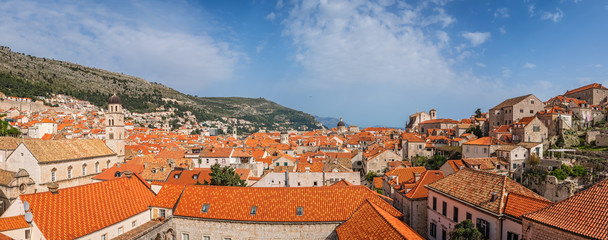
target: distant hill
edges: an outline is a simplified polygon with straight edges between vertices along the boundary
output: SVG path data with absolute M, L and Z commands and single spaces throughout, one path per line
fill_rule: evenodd
M 331 117 L 326 117 L 314 116 L 314 117 L 318 122 L 322 123 L 325 127 L 329 129 L 337 127 L 337 125 L 340 120 L 339 118 Z M 346 121 L 345 123 L 347 127 L 350 124 L 346 124 Z
M 97 106 L 105 107 L 107 100 L 111 94 L 115 93 L 121 97 L 124 108 L 134 112 L 150 112 L 160 106 L 175 107 L 182 111 L 191 111 L 200 120 L 216 120 L 222 117 L 232 117 L 250 121 L 258 128 L 264 127 L 270 130 L 286 128 L 290 128 L 304 130 L 317 129 L 322 126 L 312 115 L 285 107 L 263 98 L 219 97 L 198 97 L 181 93 L 173 89 L 158 83 L 149 82 L 141 78 L 94 68 L 87 67 L 72 63 L 27 55 L 11 51 L 9 47 L 0 47 L 0 91 L 11 96 L 26 97 L 47 96 L 51 93 L 69 95 L 76 98 L 89 101 Z

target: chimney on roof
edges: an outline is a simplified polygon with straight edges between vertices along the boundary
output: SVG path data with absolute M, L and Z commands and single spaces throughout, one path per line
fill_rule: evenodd
M 133 172 L 129 170 L 130 171 L 127 171 L 123 172 L 124 176 L 128 177 L 126 178 L 131 178 L 133 174 Z
M 421 173 L 414 173 L 415 182 L 418 182 L 419 178 L 420 180 Z
M 289 182 L 289 169 L 286 169 L 285 174 L 285 187 L 290 187 Z
M 491 193 L 491 198 L 490 202 L 493 202 L 497 200 L 498 194 L 494 192 Z
M 47 185 L 49 192 L 53 193 L 51 194 L 56 194 L 58 193 L 58 189 L 59 187 L 57 183 L 53 182 L 54 183 L 51 183 Z

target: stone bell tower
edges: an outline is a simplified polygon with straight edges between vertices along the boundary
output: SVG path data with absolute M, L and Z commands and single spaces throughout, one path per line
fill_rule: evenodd
M 121 99 L 115 94 L 108 99 L 108 111 L 106 114 L 105 124 L 106 128 L 105 134 L 106 138 L 106 144 L 111 150 L 115 152 L 118 156 L 119 161 L 124 161 L 125 149 L 125 139 L 124 114 L 122 108 Z

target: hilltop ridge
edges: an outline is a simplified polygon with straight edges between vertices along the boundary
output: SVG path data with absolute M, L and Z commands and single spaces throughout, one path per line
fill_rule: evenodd
M 38 96 L 47 96 L 51 94 L 63 94 L 89 101 L 93 104 L 101 107 L 105 106 L 107 98 L 112 94 L 120 95 L 125 108 L 133 112 L 150 112 L 161 106 L 174 107 L 182 111 L 190 111 L 200 120 L 216 120 L 224 117 L 242 119 L 252 122 L 259 129 L 273 130 L 289 128 L 303 130 L 318 129 L 322 126 L 312 115 L 288 108 L 263 98 L 225 97 L 201 97 L 185 94 L 159 83 L 150 82 L 138 77 L 126 75 L 97 68 L 87 67 L 69 62 L 37 57 L 16 52 L 7 47 L 0 47 L 0 91 L 13 96 L 34 98 Z

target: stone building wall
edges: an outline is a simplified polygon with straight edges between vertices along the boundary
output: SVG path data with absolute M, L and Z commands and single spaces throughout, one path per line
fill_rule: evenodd
M 285 224 L 281 223 L 271 223 L 253 222 L 231 221 L 216 220 L 189 218 L 178 217 L 174 216 L 162 226 L 157 228 L 138 239 L 154 239 L 158 234 L 163 235 L 167 233 L 173 233 L 176 239 L 181 239 L 184 234 L 188 234 L 188 239 L 203 239 L 203 236 L 208 236 L 212 239 L 222 239 L 226 238 L 237 239 L 256 239 L 260 240 L 267 239 L 292 239 L 296 240 L 311 239 L 325 240 L 326 239 L 338 239 L 335 230 L 341 223 L 339 222 L 332 223 L 328 222 L 318 223 L 296 223 L 290 222 Z
M 537 239 L 542 239 L 563 240 L 578 240 L 589 239 L 584 237 L 554 228 L 550 227 L 546 225 L 534 222 L 524 218 L 522 223 L 523 227 L 522 226 L 523 232 L 523 239 L 531 239 L 529 240 Z

